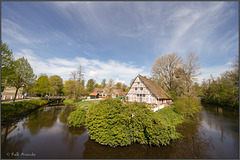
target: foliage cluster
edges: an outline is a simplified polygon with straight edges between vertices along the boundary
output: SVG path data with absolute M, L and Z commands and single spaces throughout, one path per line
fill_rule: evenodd
M 125 104 L 118 99 L 108 99 L 101 101 L 96 106 L 89 109 L 86 114 L 86 118 L 85 125 L 87 126 L 90 137 L 101 144 L 105 145 L 116 146 L 125 146 L 135 142 L 137 143 L 153 145 L 159 146 L 169 144 L 170 140 L 178 138 L 181 135 L 176 132 L 175 127 L 173 122 L 167 123 L 168 120 L 175 121 L 171 119 L 175 116 L 174 115 L 165 120 L 160 116 L 160 112 L 156 113 L 148 109 L 146 105 L 142 103 L 129 103 Z M 169 110 L 169 115 L 171 111 L 172 111 L 172 114 L 177 114 L 172 110 Z
M 48 103 L 50 102 L 48 100 L 44 100 L 36 99 L 34 100 L 30 100 L 24 101 L 13 103 L 2 103 L 1 106 L 1 122 L 4 122 L 11 121 L 20 116 L 24 115 L 29 112 L 35 109 Z
M 219 105 L 236 109 L 239 109 L 239 67 L 238 58 L 236 58 L 234 63 L 232 64 L 232 68 L 222 73 L 220 77 L 214 78 L 212 75 L 211 78 L 207 80 L 202 83 L 200 92 L 201 94 L 202 100 L 206 103 L 216 104 Z
M 84 101 L 77 102 L 73 100 L 75 99 L 68 99 L 63 102 L 69 106 L 74 106 L 74 107 L 76 110 L 70 113 L 69 117 L 68 118 L 68 122 L 69 126 L 78 127 L 80 127 L 84 125 L 85 123 L 85 119 L 86 109 L 90 108 L 96 105 L 94 102 Z
M 76 108 L 78 109 L 70 113 L 70 116 L 68 118 L 68 123 L 71 128 L 71 126 L 76 127 L 80 127 L 84 125 L 85 123 L 85 121 L 86 109 L 82 108 Z
M 184 96 L 182 97 L 177 98 L 177 99 L 174 103 L 174 108 L 176 112 L 177 112 L 185 117 L 193 116 L 196 113 L 201 109 L 201 101 L 198 99 L 194 97 L 190 98 Z
M 2 42 L 1 43 L 1 90 L 2 92 L 6 84 L 6 82 L 9 77 L 9 76 L 13 74 L 13 67 L 14 59 L 12 51 L 9 49 L 7 44 Z
M 76 106 L 75 100 L 71 98 L 68 98 L 64 100 L 63 103 L 64 104 L 68 106 Z
M 63 85 L 63 81 L 61 77 L 56 75 L 48 77 L 47 75 L 40 75 L 37 80 L 31 89 L 30 92 L 33 93 L 37 94 L 37 95 L 42 97 L 48 95 L 56 96 L 57 95 L 61 95 L 62 93 Z

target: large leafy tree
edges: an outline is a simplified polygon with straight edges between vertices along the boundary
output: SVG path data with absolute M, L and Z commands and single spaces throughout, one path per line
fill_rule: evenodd
M 63 81 L 61 77 L 57 75 L 56 75 L 49 77 L 50 93 L 52 95 L 60 95 L 62 93 L 63 85 Z
M 106 85 L 106 79 L 103 79 L 101 83 L 101 87 L 104 88 Z
M 175 53 L 171 53 L 169 54 L 165 54 L 160 57 L 157 58 L 155 62 L 152 66 L 152 74 L 154 79 L 166 90 L 170 91 L 174 91 L 176 87 L 175 83 L 174 83 L 176 79 L 176 75 L 175 74 L 178 69 L 183 66 L 183 58 L 179 56 Z
M 152 78 L 160 84 L 160 86 L 171 94 L 175 94 L 179 96 L 185 95 L 191 97 L 189 96 L 193 96 L 193 85 L 195 81 L 194 77 L 195 78 L 199 75 L 199 71 L 200 67 L 199 58 L 195 53 L 191 52 L 190 52 L 187 57 L 187 58 L 186 62 L 181 56 L 179 56 L 175 53 L 166 54 L 162 56 L 157 58 L 155 62 L 152 66 Z
M 86 86 L 86 94 L 88 95 L 93 91 L 95 83 L 94 79 L 89 79 Z
M 14 73 L 13 66 L 14 68 L 14 59 L 12 51 L 9 49 L 7 44 L 2 42 L 1 43 L 1 90 L 3 91 L 4 88 L 6 84 L 7 80 L 10 75 Z
M 236 58 L 236 60 L 231 69 L 223 73 L 222 73 L 220 77 L 214 78 L 212 75 L 211 78 L 206 81 L 203 82 L 201 86 L 203 95 L 202 93 L 203 100 L 207 103 L 211 103 L 226 106 L 235 108 L 239 108 L 239 67 L 238 58 Z
M 74 90 L 76 87 L 75 82 L 72 80 L 67 80 L 69 81 L 65 81 L 63 91 L 65 95 L 69 96 L 73 96 L 74 94 Z
M 14 74 L 11 74 L 8 79 L 7 84 L 16 88 L 16 90 L 15 95 L 13 99 L 13 102 L 15 102 L 16 96 L 19 89 L 19 88 L 24 87 L 29 84 L 33 83 L 35 80 L 36 76 L 33 72 L 33 70 L 29 63 L 28 64 L 28 60 L 23 57 L 18 59 L 13 63 L 14 68 L 13 70 Z
M 34 86 L 34 92 L 37 94 L 41 95 L 42 98 L 43 96 L 48 94 L 50 89 L 49 81 L 47 76 L 43 75 L 44 76 L 40 76 Z

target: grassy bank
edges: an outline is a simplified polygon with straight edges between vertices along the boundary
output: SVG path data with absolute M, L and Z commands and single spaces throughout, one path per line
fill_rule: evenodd
M 51 101 L 45 100 L 36 99 L 32 100 L 24 101 L 12 103 L 2 103 L 1 106 L 1 124 L 3 125 L 7 123 L 13 122 L 22 117 L 23 116 L 24 116 L 31 112 L 37 108 L 38 108 L 49 103 Z

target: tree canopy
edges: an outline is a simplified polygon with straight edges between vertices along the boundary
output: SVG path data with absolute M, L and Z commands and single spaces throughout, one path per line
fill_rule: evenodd
M 15 87 L 16 88 L 16 92 L 13 100 L 15 103 L 16 96 L 19 89 L 20 88 L 32 83 L 34 83 L 36 76 L 33 72 L 33 70 L 29 63 L 28 64 L 28 60 L 23 57 L 18 59 L 14 62 L 14 74 L 12 74 L 10 75 L 7 83 L 11 86 Z
M 63 85 L 63 81 L 61 77 L 57 75 L 56 75 L 49 77 L 50 93 L 52 95 L 60 95 L 62 93 Z
M 93 91 L 95 83 L 94 79 L 89 79 L 86 86 L 86 94 L 88 95 Z
M 199 61 L 199 57 L 194 53 L 190 52 L 187 57 L 187 58 L 186 62 L 181 56 L 179 56 L 175 53 L 165 54 L 160 57 L 157 58 L 155 62 L 152 66 L 152 79 L 153 79 L 158 82 L 161 87 L 165 90 L 172 94 L 179 96 L 185 95 L 190 96 L 194 95 L 193 94 L 192 87 L 194 83 L 194 79 L 199 73 L 200 65 Z
M 49 81 L 47 76 L 40 76 L 36 82 L 34 86 L 34 93 L 41 95 L 42 98 L 43 96 L 49 94 L 50 88 Z
M 14 73 L 14 59 L 12 51 L 9 49 L 7 44 L 2 42 L 1 43 L 1 90 L 3 91 L 4 88 L 6 84 L 7 80 L 10 75 Z

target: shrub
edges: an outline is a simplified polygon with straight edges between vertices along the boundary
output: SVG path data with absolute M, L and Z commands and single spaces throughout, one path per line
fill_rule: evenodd
M 162 118 L 162 123 L 166 124 L 170 124 L 169 123 L 175 126 L 184 122 L 184 120 L 181 114 L 180 114 L 175 111 L 175 109 L 171 108 L 164 108 L 160 110 L 159 109 L 156 113 L 155 111 L 156 115 L 157 115 Z
M 159 146 L 169 144 L 170 140 L 178 138 L 181 135 L 176 132 L 173 122 L 169 122 L 169 123 L 160 116 L 160 114 L 155 113 L 149 109 L 144 103 L 129 103 L 125 104 L 118 99 L 107 99 L 102 101 L 94 107 L 91 107 L 86 114 L 86 124 L 90 138 L 101 144 L 105 145 L 116 146 L 125 146 L 135 142 L 143 144 L 147 144 Z
M 128 126 L 129 117 L 125 114 L 124 115 L 124 111 L 126 107 L 119 99 L 110 99 L 110 98 L 103 101 L 100 101 L 95 107 L 91 107 L 88 111 L 86 115 L 86 125 L 88 128 L 88 132 L 91 138 L 103 145 L 118 146 L 123 146 L 131 144 L 131 135 Z
M 176 112 L 177 112 L 186 117 L 188 116 L 192 116 L 201 109 L 201 104 L 200 100 L 199 100 L 196 98 L 181 97 L 177 99 L 174 103 L 175 108 L 174 108 Z
M 40 106 L 42 106 L 50 102 L 48 100 L 44 100 L 36 99 L 35 100 L 31 100 L 23 101 L 12 103 L 2 103 L 1 106 L 1 121 L 11 121 L 17 118 L 18 117 L 23 115 L 31 111 Z
M 68 122 L 69 126 L 78 127 L 80 127 L 84 125 L 85 123 L 85 118 L 86 110 L 82 108 L 78 108 L 76 111 L 71 112 L 69 117 L 68 118 Z
M 67 98 L 69 99 L 65 99 L 63 102 L 63 104 L 64 104 L 71 107 L 76 107 L 76 105 L 74 99 L 73 99 Z

